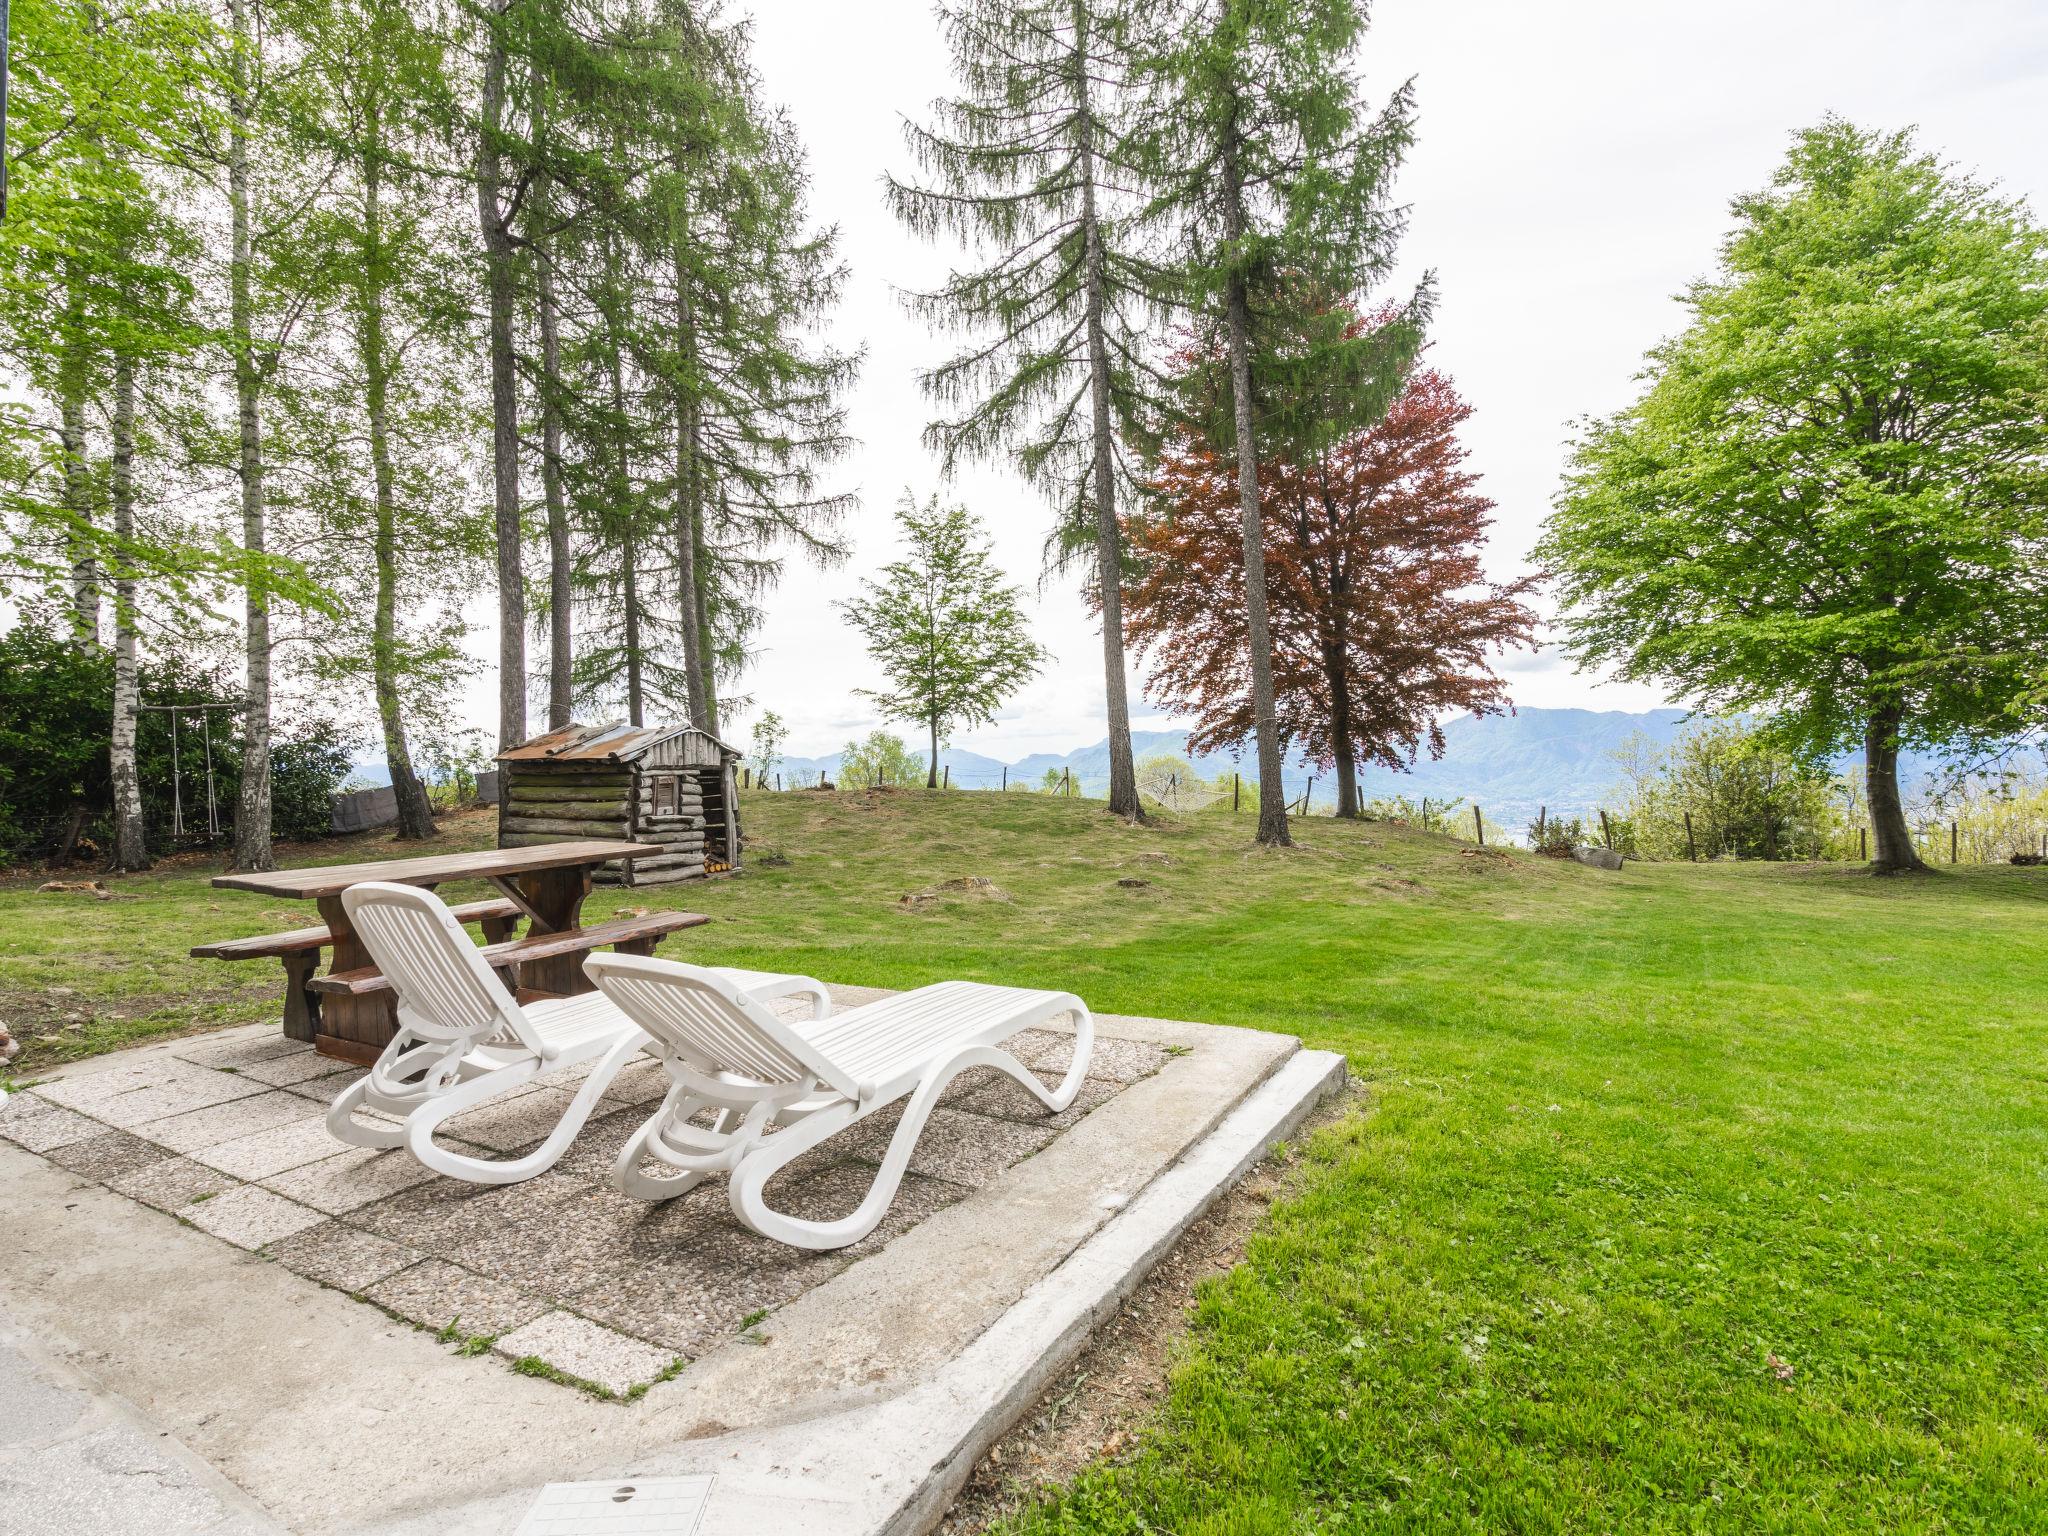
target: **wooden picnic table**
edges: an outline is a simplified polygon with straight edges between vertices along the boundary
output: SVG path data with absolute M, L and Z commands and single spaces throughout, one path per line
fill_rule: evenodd
M 483 880 L 495 888 L 502 899 L 457 909 L 458 915 L 483 923 L 488 959 L 515 975 L 521 992 L 561 996 L 592 990 L 582 970 L 583 953 L 606 942 L 628 952 L 649 953 L 665 933 L 709 921 L 698 914 L 662 913 L 582 929 L 579 913 L 597 868 L 609 862 L 664 854 L 663 846 L 607 839 L 584 839 L 543 845 L 214 877 L 214 887 L 315 902 L 324 927 L 198 947 L 192 953 L 227 959 L 281 954 L 287 970 L 286 1034 L 311 1041 L 322 1053 L 361 1063 L 371 1062 L 397 1032 L 395 999 L 350 924 L 340 898 L 351 885 L 377 880 L 430 888 L 457 881 Z M 523 917 L 529 925 L 528 937 L 512 941 L 509 929 Z M 315 975 L 322 946 L 331 951 L 326 973 Z

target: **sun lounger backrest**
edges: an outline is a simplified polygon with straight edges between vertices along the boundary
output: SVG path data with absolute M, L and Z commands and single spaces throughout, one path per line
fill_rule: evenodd
M 811 1078 L 853 1098 L 859 1095 L 859 1082 L 813 1048 L 795 1031 L 725 977 L 705 968 L 642 956 L 603 954 L 589 957 L 584 970 L 620 1009 L 664 1046 L 701 1071 L 728 1073 L 766 1084 L 790 1084 Z
M 488 1037 L 503 1031 L 537 1052 L 540 1044 L 515 1002 L 448 907 L 434 893 L 414 887 L 367 881 L 348 888 L 341 897 L 350 923 L 396 994 L 401 1022 L 423 1037 L 436 1040 Z

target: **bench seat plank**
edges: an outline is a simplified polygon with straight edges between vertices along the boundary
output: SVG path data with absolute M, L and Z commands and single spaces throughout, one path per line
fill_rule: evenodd
M 709 923 L 709 918 L 701 913 L 651 912 L 638 917 L 622 918 L 556 933 L 534 935 L 521 939 L 481 947 L 481 952 L 495 968 L 586 951 L 609 945 L 622 945 L 657 940 L 672 932 Z M 389 989 L 389 980 L 373 965 L 316 977 L 310 984 L 317 991 L 358 996 Z
M 191 957 L 230 960 L 277 957 L 323 948 L 332 942 L 331 930 L 323 924 L 299 929 L 196 946 L 189 951 Z M 492 898 L 456 905 L 450 909 L 458 921 L 467 922 L 518 918 L 523 915 L 515 902 L 502 898 Z

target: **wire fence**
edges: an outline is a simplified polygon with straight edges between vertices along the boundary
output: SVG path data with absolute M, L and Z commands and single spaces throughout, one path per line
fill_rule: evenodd
M 1480 847 L 1519 847 L 1563 855 L 1574 846 L 1598 846 L 1641 860 L 1626 821 L 1602 807 L 1568 807 L 1556 813 L 1548 806 L 1508 800 L 1491 809 L 1460 796 L 1380 797 L 1359 800 L 1363 819 L 1406 824 Z M 912 772 L 872 769 L 855 782 L 840 782 L 827 771 L 793 774 L 778 769 L 762 775 L 751 764 L 741 769 L 742 788 L 752 792 L 908 789 L 1106 798 L 1106 783 L 1076 778 L 1070 768 L 1050 768 L 1033 778 L 1007 769 L 958 772 L 943 764 L 934 787 L 921 763 Z M 1910 826 L 1915 847 L 1928 864 L 2048 864 L 2048 817 L 2035 827 L 1974 828 L 1964 819 L 1937 820 L 1922 817 Z M 1161 809 L 1180 814 L 1256 814 L 1258 784 L 1234 773 L 1206 779 L 1177 769 L 1140 764 L 1137 783 L 1141 797 Z M 1871 851 L 1868 826 L 1840 827 L 1825 846 L 1749 857 L 1758 862 L 1867 862 Z M 1704 862 L 1743 856 L 1724 852 L 1725 829 L 1699 821 L 1684 812 L 1684 851 L 1654 859 Z M 1310 778 L 1288 797 L 1287 808 L 1291 817 L 1336 816 L 1339 804 L 1326 779 Z

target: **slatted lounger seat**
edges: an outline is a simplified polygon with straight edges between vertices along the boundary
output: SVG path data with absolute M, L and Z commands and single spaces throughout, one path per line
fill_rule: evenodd
M 646 1199 L 670 1199 L 719 1171 L 727 1175 L 729 1201 L 738 1220 L 763 1235 L 806 1249 L 832 1249 L 854 1244 L 875 1228 L 893 1199 L 916 1141 L 940 1094 L 962 1070 L 993 1066 L 1025 1086 L 1050 1114 L 1066 1109 L 1078 1092 L 1093 1048 L 1092 1015 L 1074 995 L 958 981 L 941 983 L 866 1005 L 799 1029 L 782 1022 L 732 980 L 715 971 L 647 957 L 594 954 L 584 967 L 600 989 L 653 1038 L 648 1051 L 662 1061 L 674 1084 L 662 1104 L 623 1149 L 614 1167 L 614 1184 L 624 1193 Z M 776 1172 L 835 1133 L 906 1097 L 910 1098 L 872 1186 L 855 1211 L 837 1222 L 799 1219 L 769 1209 L 762 1192 Z M 1018 1032 L 1065 1014 L 1075 1019 L 1075 1055 L 1058 1088 L 1050 1090 L 1001 1045 Z M 640 1165 L 649 1158 L 669 1172 L 648 1173 Z M 709 1111 L 709 1128 L 691 1121 Z
M 368 1071 L 334 1100 L 325 1119 L 330 1132 L 345 1143 L 369 1147 L 405 1146 L 426 1166 L 451 1177 L 479 1183 L 513 1183 L 545 1172 L 566 1150 L 617 1073 L 648 1043 L 648 1036 L 599 992 L 522 1004 L 493 969 L 489 953 L 470 943 L 451 911 L 432 892 L 409 886 L 367 881 L 348 888 L 341 898 L 351 924 L 395 993 L 399 1030 Z M 434 1142 L 435 1131 L 452 1116 L 513 1090 L 541 1072 L 595 1062 L 550 1135 L 534 1150 L 514 1160 L 489 1160 L 458 1154 Z M 815 979 L 736 971 L 727 983 L 756 1007 L 775 997 L 808 995 L 817 1019 L 830 1011 L 829 997 Z M 355 1118 L 364 1109 L 397 1118 L 401 1124 Z

